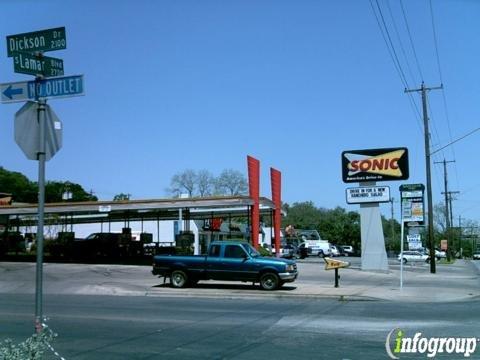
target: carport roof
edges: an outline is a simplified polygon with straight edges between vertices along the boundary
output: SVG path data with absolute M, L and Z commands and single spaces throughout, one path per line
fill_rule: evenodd
M 246 196 L 239 196 L 235 197 L 214 197 L 192 198 L 159 199 L 139 200 L 107 201 L 53 203 L 45 204 L 45 215 L 72 215 L 74 223 L 80 223 L 100 221 L 111 221 L 127 219 L 132 220 L 143 220 L 154 219 L 163 220 L 178 219 L 178 211 L 181 209 L 189 212 L 189 219 L 207 219 L 212 217 L 239 216 L 246 216 L 248 208 L 254 204 L 254 200 Z M 0 215 L 7 216 L 11 218 L 37 216 L 38 208 L 37 204 L 21 205 L 13 204 L 9 206 L 0 206 Z M 260 211 L 264 214 L 269 213 L 274 207 L 273 201 L 266 198 L 260 198 Z M 188 214 L 184 214 L 185 219 Z

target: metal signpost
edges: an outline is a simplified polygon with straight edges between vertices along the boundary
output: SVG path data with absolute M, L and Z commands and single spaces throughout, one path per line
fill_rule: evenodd
M 44 78 L 63 75 L 63 60 L 44 56 L 42 52 L 66 49 L 66 35 L 64 27 L 7 36 L 7 56 L 13 58 L 15 72 L 37 76 L 34 81 L 28 81 L 0 84 L 0 102 L 5 103 L 28 101 L 15 115 L 15 140 L 28 158 L 32 160 L 38 160 L 38 184 L 39 188 L 38 195 L 37 253 L 36 276 L 35 311 L 35 332 L 41 333 L 43 328 L 43 243 L 45 192 L 45 163 L 62 147 L 62 124 L 51 108 L 46 103 L 47 99 L 77 96 L 84 94 L 83 75 Z
M 424 218 L 423 203 L 425 187 L 423 184 L 404 184 L 399 187 L 401 198 L 401 227 L 400 256 L 400 289 L 403 290 L 403 265 L 404 241 L 405 223 L 407 222 L 417 226 L 423 224 Z

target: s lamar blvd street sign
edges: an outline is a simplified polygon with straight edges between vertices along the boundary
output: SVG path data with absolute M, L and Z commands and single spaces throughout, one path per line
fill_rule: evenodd
M 346 199 L 348 204 L 376 203 L 385 202 L 390 202 L 390 188 L 387 186 L 369 186 L 371 187 L 364 186 L 366 187 L 346 188 Z
M 19 53 L 14 55 L 14 71 L 17 73 L 22 73 L 32 75 L 41 75 L 45 77 L 60 76 L 64 76 L 63 60 L 55 58 L 43 56 L 39 56 L 25 53 Z

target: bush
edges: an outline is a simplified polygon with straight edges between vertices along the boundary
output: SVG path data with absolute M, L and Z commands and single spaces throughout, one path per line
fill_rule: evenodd
M 44 353 L 50 346 L 50 344 L 57 335 L 45 325 L 43 330 L 40 335 L 35 334 L 19 344 L 14 344 L 11 339 L 4 340 L 0 345 L 0 360 L 23 360 L 27 359 L 34 360 L 41 359 Z
M 257 250 L 260 254 L 262 256 L 267 256 L 271 257 L 272 255 L 268 250 L 260 246 Z

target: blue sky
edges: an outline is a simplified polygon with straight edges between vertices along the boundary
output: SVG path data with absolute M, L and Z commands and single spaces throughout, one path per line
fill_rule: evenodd
M 261 161 L 261 194 L 270 197 L 269 167 L 273 166 L 283 173 L 283 201 L 290 202 L 312 200 L 316 205 L 329 208 L 339 205 L 353 211 L 359 207 L 345 203 L 345 188 L 350 186 L 342 182 L 340 155 L 345 150 L 390 147 L 408 147 L 410 154 L 410 183 L 425 183 L 424 145 L 421 120 L 413 108 L 384 42 L 371 5 L 376 9 L 376 0 L 310 1 L 250 0 L 234 1 L 134 1 L 0 0 L 0 38 L 19 33 L 65 26 L 67 34 L 67 49 L 46 54 L 64 59 L 65 75 L 84 74 L 86 96 L 48 102 L 64 124 L 64 146 L 47 165 L 47 180 L 76 181 L 102 199 L 111 199 L 119 192 L 130 193 L 134 199 L 162 198 L 173 174 L 186 169 L 208 169 L 217 176 L 226 167 L 246 172 L 246 155 L 252 155 Z M 399 1 L 378 0 L 409 86 L 418 88 L 423 78 L 427 86 L 438 86 L 442 81 L 446 90 L 429 92 L 433 150 L 479 127 L 480 65 L 480 2 L 473 0 L 432 0 L 440 64 L 438 69 L 429 0 L 402 0 L 420 69 L 418 70 Z M 450 190 L 462 191 L 454 202 L 454 215 L 479 221 L 480 200 L 476 145 L 479 141 L 480 131 L 435 155 L 433 161 L 456 160 L 448 167 Z M 0 165 L 7 169 L 22 172 L 33 180 L 37 180 L 37 163 L 26 159 L 13 139 L 13 117 L 22 104 L 0 105 Z M 14 73 L 4 45 L 0 53 L 0 83 L 29 80 L 31 76 Z M 441 166 L 432 164 L 434 203 L 442 201 L 443 173 Z M 398 199 L 398 182 L 389 182 L 393 196 Z M 413 94 L 417 106 L 421 110 L 419 94 Z M 382 212 L 389 213 L 389 205 L 382 205 Z

